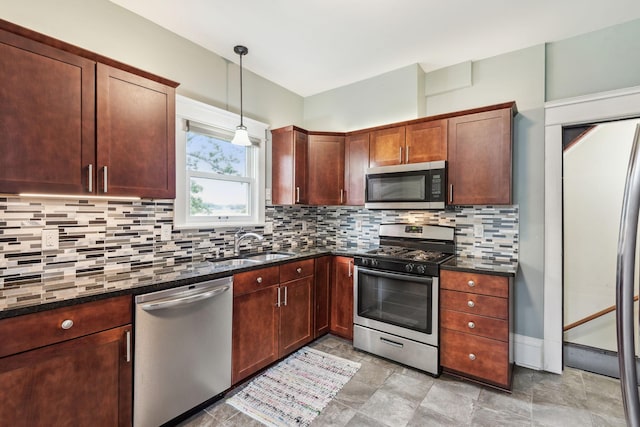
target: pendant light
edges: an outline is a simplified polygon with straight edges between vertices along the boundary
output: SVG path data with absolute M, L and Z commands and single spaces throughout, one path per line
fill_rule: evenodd
M 240 56 L 240 114 L 241 120 L 240 124 L 236 129 L 235 135 L 231 142 L 236 145 L 243 146 L 251 146 L 251 142 L 246 128 L 243 123 L 243 77 L 242 73 L 243 69 L 242 64 L 242 57 L 248 53 L 247 47 L 240 45 L 234 46 L 234 52 Z

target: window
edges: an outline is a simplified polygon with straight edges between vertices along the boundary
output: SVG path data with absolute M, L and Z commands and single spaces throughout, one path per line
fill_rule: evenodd
M 253 146 L 243 147 L 231 144 L 235 128 L 240 121 L 240 116 L 181 96 L 176 96 L 177 119 L 176 144 L 176 189 L 175 224 L 177 228 L 223 226 L 256 225 L 264 222 L 264 205 L 265 136 L 267 125 L 244 118 Z

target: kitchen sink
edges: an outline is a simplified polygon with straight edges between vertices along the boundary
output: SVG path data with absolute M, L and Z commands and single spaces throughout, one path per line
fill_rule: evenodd
M 262 253 L 250 254 L 244 255 L 244 259 L 257 262 L 264 261 L 268 261 L 281 259 L 291 257 L 295 255 L 290 253 L 276 252 L 268 252 L 266 253 Z
M 245 266 L 254 265 L 260 262 L 260 260 L 257 260 L 245 258 L 229 258 L 227 259 L 210 259 L 209 262 L 211 262 L 215 268 L 222 267 L 238 267 Z

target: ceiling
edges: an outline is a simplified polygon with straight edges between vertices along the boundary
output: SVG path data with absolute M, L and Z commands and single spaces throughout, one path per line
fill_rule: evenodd
M 245 68 L 302 96 L 309 96 L 417 63 L 428 71 L 470 60 L 477 60 L 539 44 L 558 40 L 640 18 L 640 2 L 636 0 L 538 0 L 532 1 L 492 0 L 190 0 L 110 0 L 115 3 L 225 58 L 237 63 L 238 55 L 232 50 L 236 44 L 248 46 L 249 54 L 242 59 Z

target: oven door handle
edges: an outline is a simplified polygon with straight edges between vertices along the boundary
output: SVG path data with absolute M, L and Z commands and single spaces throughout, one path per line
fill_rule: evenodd
M 382 277 L 391 279 L 410 280 L 414 282 L 427 283 L 433 283 L 433 276 L 429 276 L 425 277 L 421 276 L 390 272 L 375 270 L 367 269 L 369 268 L 356 267 L 356 272 L 368 274 L 374 276 Z

